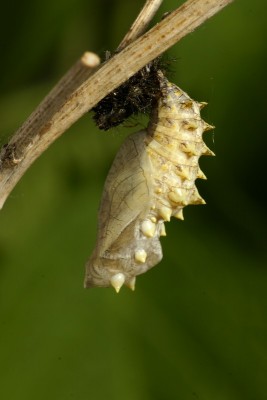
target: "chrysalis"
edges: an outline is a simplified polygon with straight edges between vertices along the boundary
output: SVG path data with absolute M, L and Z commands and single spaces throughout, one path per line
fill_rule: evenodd
M 162 251 L 159 238 L 166 235 L 164 223 L 173 216 L 179 219 L 183 219 L 183 207 L 189 204 L 206 204 L 198 193 L 195 183 L 196 178 L 206 179 L 198 164 L 199 156 L 204 155 L 213 155 L 212 151 L 206 146 L 202 139 L 202 132 L 213 128 L 201 119 L 200 110 L 207 103 L 198 103 L 191 99 L 188 95 L 175 85 L 168 82 L 166 78 L 159 72 L 161 94 L 147 129 L 131 135 L 124 142 L 118 152 L 112 165 L 106 180 L 98 217 L 98 235 L 95 249 L 86 266 L 85 287 L 104 287 L 113 286 L 118 293 L 123 284 L 134 290 L 136 276 L 143 273 L 160 262 L 162 258 Z

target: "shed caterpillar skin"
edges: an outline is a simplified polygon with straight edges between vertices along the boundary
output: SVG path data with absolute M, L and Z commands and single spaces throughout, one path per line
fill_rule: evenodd
M 200 110 L 207 103 L 199 103 L 191 99 L 188 95 L 175 85 L 171 83 L 159 72 L 161 94 L 147 130 L 140 131 L 129 136 L 122 145 L 115 158 L 106 180 L 98 217 L 98 235 L 95 249 L 86 266 L 85 287 L 104 287 L 113 286 L 118 293 L 123 284 L 134 290 L 136 277 L 159 263 L 162 258 L 162 251 L 159 238 L 166 235 L 164 223 L 173 216 L 179 219 L 183 219 L 183 208 L 190 204 L 206 204 L 198 193 L 195 183 L 196 178 L 207 179 L 197 164 L 201 155 L 215 155 L 207 146 L 202 139 L 203 132 L 214 128 L 201 119 Z

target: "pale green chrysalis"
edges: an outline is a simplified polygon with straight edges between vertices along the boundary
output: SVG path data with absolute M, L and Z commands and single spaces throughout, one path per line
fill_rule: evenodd
M 98 216 L 98 233 L 96 246 L 86 266 L 85 287 L 104 287 L 113 286 L 118 293 L 123 283 L 134 290 L 136 276 L 143 273 L 160 262 L 162 258 L 162 251 L 159 238 L 166 235 L 164 223 L 173 216 L 179 219 L 183 219 L 183 207 L 189 204 L 206 204 L 198 193 L 195 183 L 196 178 L 207 179 L 197 164 L 201 155 L 213 155 L 202 139 L 203 132 L 214 128 L 201 119 L 200 110 L 207 103 L 199 103 L 193 100 L 183 91 L 175 85 L 168 82 L 164 76 L 160 74 L 161 96 L 153 112 L 151 120 L 147 129 L 131 135 L 124 141 L 116 156 L 106 179 Z

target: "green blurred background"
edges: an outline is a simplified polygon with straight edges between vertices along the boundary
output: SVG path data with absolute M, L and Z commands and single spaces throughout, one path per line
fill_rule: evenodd
M 237 0 L 167 52 L 177 59 L 172 68 L 172 79 L 195 99 L 210 102 L 203 113 L 205 119 L 216 126 L 216 132 L 206 135 L 206 141 L 218 157 L 201 159 L 201 166 L 208 178 L 208 182 L 198 182 L 199 191 L 207 201 L 207 206 L 185 208 L 185 222 L 175 220 L 167 224 L 167 238 L 163 238 L 164 259 L 158 266 L 138 278 L 136 292 L 123 288 L 118 296 L 113 289 L 83 289 L 84 264 L 95 244 L 97 210 L 105 177 L 116 151 L 126 134 L 140 129 L 145 120 L 135 119 L 129 128 L 116 128 L 109 132 L 100 132 L 94 125 L 90 114 L 86 115 L 72 127 L 38 159 L 15 188 L 0 214 L 0 398 L 7 400 L 87 399 L 168 400 L 258 400 L 267 399 L 267 305 L 266 284 L 267 280 L 266 189 L 266 72 L 267 2 L 260 0 Z M 0 41 L 1 51 L 0 76 L 0 129 L 1 145 L 16 130 L 61 76 L 85 50 L 94 51 L 103 56 L 105 49 L 114 50 L 140 9 L 144 1 L 102 0 L 10 1 L 1 5 Z M 162 14 L 177 7 L 182 1 L 165 0 L 154 21 L 160 20 Z

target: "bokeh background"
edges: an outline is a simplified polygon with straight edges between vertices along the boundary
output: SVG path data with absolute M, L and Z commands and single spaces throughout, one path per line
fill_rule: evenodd
M 167 237 L 162 239 L 164 259 L 158 266 L 138 278 L 136 292 L 123 288 L 118 296 L 113 289 L 83 289 L 84 264 L 95 244 L 97 210 L 105 177 L 117 149 L 125 136 L 143 126 L 145 120 L 136 118 L 125 127 L 116 128 L 109 132 L 99 132 L 88 113 L 73 126 L 38 159 L 15 188 L 0 214 L 0 398 L 8 400 L 108 399 L 147 400 L 260 400 L 267 399 L 267 323 L 266 146 L 266 71 L 267 3 L 261 0 L 237 0 L 167 52 L 168 56 L 177 59 L 172 66 L 172 80 L 196 99 L 210 102 L 203 112 L 204 119 L 217 126 L 215 132 L 206 134 L 206 141 L 218 157 L 201 159 L 201 165 L 209 180 L 197 184 L 208 205 L 185 208 L 185 222 L 175 220 L 167 224 Z M 103 56 L 105 49 L 114 50 L 139 11 L 144 1 L 104 0 L 25 1 L 11 0 L 1 5 L 0 24 L 1 61 L 0 66 L 0 139 L 2 145 L 21 124 L 62 75 L 85 50 L 92 50 Z M 177 7 L 182 1 L 165 0 L 154 21 L 158 21 L 163 13 Z

